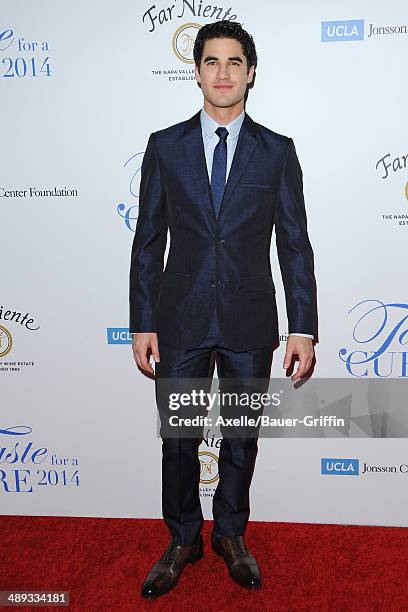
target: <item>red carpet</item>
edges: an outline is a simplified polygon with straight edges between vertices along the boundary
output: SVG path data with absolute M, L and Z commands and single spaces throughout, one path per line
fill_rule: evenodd
M 71 606 L 67 609 L 77 612 L 135 612 L 141 610 L 181 612 L 280 611 L 346 612 L 369 611 L 408 611 L 408 532 L 405 528 L 323 525 L 284 523 L 249 523 L 245 538 L 248 545 L 257 558 L 263 575 L 263 589 L 254 592 L 243 590 L 231 581 L 223 562 L 209 548 L 210 522 L 206 521 L 204 530 L 205 558 L 185 570 L 176 589 L 156 601 L 146 601 L 139 597 L 140 584 L 153 563 L 162 553 L 168 541 L 167 529 L 160 520 L 151 520 L 1 516 L 0 521 L 1 551 L 0 590 L 70 590 Z M 57 610 L 55 607 L 32 608 L 1 607 L 0 610 Z

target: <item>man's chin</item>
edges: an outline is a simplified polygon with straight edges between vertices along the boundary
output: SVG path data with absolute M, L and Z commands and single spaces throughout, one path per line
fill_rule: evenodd
M 234 106 L 240 102 L 240 100 L 234 99 L 228 99 L 225 97 L 221 98 L 217 98 L 216 100 L 212 99 L 212 101 L 210 98 L 209 102 L 214 106 L 220 108 L 228 108 Z

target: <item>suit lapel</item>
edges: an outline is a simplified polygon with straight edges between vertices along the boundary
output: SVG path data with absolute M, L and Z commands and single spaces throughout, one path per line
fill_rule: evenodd
M 241 176 L 249 162 L 252 156 L 257 143 L 256 135 L 256 126 L 250 117 L 246 113 L 241 127 L 234 155 L 226 184 L 222 201 L 219 213 L 218 220 L 220 219 L 231 199 L 236 186 Z
M 212 216 L 212 220 L 217 223 L 211 192 L 211 187 L 207 169 L 204 149 L 199 111 L 186 122 L 184 134 L 184 144 L 186 157 L 191 168 L 195 181 L 195 185 L 202 197 L 202 200 L 209 210 Z M 231 200 L 234 190 L 240 178 L 251 158 L 257 143 L 256 134 L 256 126 L 252 119 L 245 113 L 229 174 L 226 184 L 218 218 L 219 221 L 227 206 Z
M 214 223 L 216 223 L 216 218 L 215 211 L 212 200 L 211 188 L 209 180 L 207 167 L 206 163 L 199 111 L 186 122 L 183 141 L 185 149 L 186 161 L 189 165 L 194 179 L 195 187 L 201 196 L 201 201 L 205 204 L 213 218 Z

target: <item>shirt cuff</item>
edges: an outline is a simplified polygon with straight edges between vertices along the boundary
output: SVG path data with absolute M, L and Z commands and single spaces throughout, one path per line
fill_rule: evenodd
M 287 335 L 290 336 L 298 336 L 307 337 L 313 339 L 314 339 L 314 336 L 309 334 L 299 333 L 291 333 Z

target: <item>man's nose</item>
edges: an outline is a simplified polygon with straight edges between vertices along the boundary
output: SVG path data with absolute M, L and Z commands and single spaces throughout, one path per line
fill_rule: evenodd
M 222 79 L 224 79 L 229 78 L 230 74 L 229 71 L 229 67 L 230 66 L 226 65 L 219 64 L 218 70 L 217 73 L 217 78 Z

